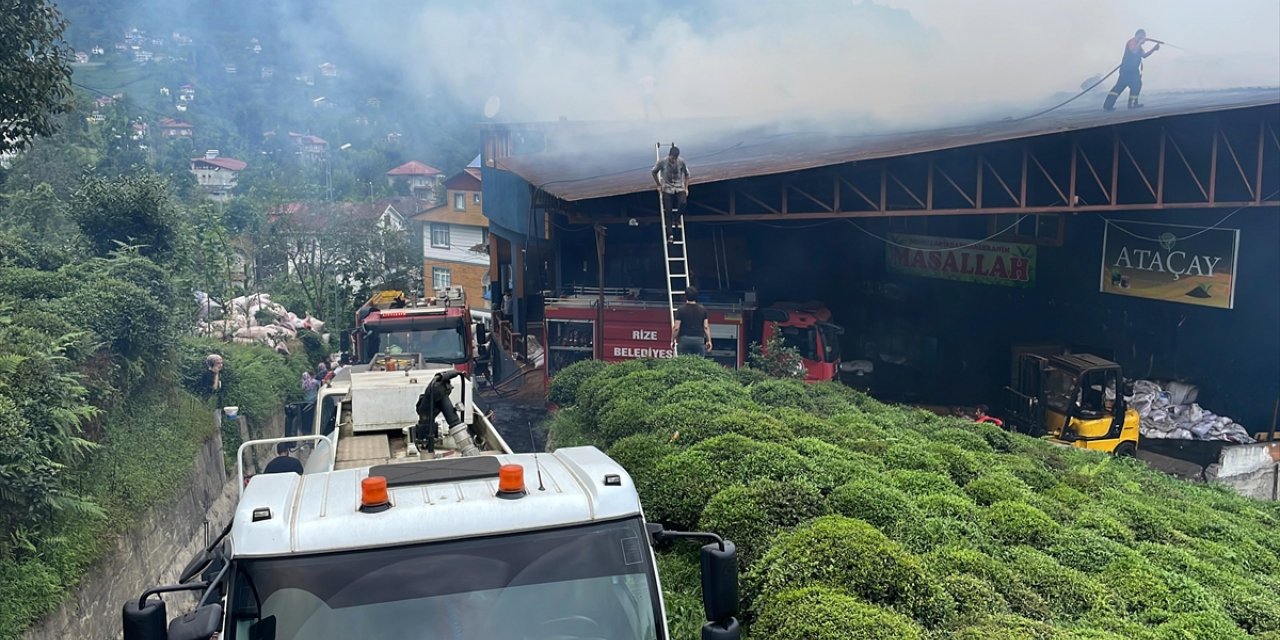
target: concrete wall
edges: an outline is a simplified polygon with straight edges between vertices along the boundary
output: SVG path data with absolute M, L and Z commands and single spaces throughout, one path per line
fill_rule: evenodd
M 231 520 L 238 497 L 235 477 L 230 479 L 224 468 L 221 428 L 201 447 L 193 463 L 189 482 L 171 502 L 155 506 L 143 515 L 132 530 L 115 541 L 114 547 L 96 564 L 59 610 L 22 635 L 24 640 L 114 640 L 121 637 L 121 610 L 127 599 L 139 597 L 147 587 L 173 583 L 191 558 Z M 165 595 L 170 618 L 194 603 L 196 597 L 184 594 Z M 282 407 L 260 430 L 263 438 L 283 436 L 284 415 Z M 245 421 L 240 419 L 241 438 L 248 437 Z M 221 414 L 214 417 L 220 426 Z
M 1280 500 L 1280 449 L 1280 443 L 1258 443 L 1226 448 L 1217 464 L 1210 465 L 1205 471 L 1206 479 L 1228 485 L 1244 496 L 1264 500 Z

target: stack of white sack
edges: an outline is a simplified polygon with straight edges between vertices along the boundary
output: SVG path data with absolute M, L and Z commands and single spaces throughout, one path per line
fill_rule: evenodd
M 299 330 L 308 330 L 320 333 L 327 342 L 328 336 L 323 334 L 325 322 L 308 315 L 304 318 L 288 310 L 282 305 L 271 300 L 270 294 L 257 293 L 235 298 L 228 302 L 225 309 L 203 292 L 196 292 L 195 296 L 199 309 L 196 332 L 201 335 L 218 337 L 242 344 L 261 344 L 287 352 L 286 342 L 296 338 Z M 221 312 L 222 319 L 210 320 Z
M 1186 398 L 1195 394 L 1171 392 L 1157 383 L 1149 380 L 1137 380 L 1134 385 L 1134 394 L 1130 402 L 1141 417 L 1140 432 L 1144 438 L 1164 439 L 1218 440 L 1239 443 L 1251 443 L 1255 441 L 1243 426 L 1226 417 L 1217 415 L 1192 402 L 1185 402 Z M 1182 405 L 1176 400 L 1185 400 Z

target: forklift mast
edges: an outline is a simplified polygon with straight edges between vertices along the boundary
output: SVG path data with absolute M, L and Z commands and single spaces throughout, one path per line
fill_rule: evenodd
M 1014 385 L 1006 388 L 1006 410 L 1005 423 L 1015 431 L 1034 436 L 1042 435 L 1044 428 L 1043 378 L 1048 359 L 1040 354 L 1024 353 L 1018 357 Z

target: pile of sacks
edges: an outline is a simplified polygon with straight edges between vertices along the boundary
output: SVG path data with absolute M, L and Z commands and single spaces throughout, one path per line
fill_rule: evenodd
M 262 344 L 287 353 L 287 341 L 296 338 L 298 330 L 306 329 L 322 334 L 326 323 L 309 315 L 303 319 L 271 299 L 270 294 L 256 293 L 231 299 L 225 309 L 203 292 L 196 292 L 196 299 L 199 309 L 196 330 L 199 335 L 229 338 L 232 342 L 244 344 Z
M 1141 416 L 1140 433 L 1144 438 L 1163 439 L 1218 440 L 1239 443 L 1255 443 L 1243 426 L 1226 417 L 1216 415 L 1193 402 L 1194 394 L 1173 393 L 1150 380 L 1139 380 L 1134 383 L 1134 394 L 1130 402 Z

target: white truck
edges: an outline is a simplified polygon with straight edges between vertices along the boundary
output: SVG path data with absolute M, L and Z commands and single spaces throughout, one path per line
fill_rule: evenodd
M 475 410 L 470 380 L 452 368 L 425 368 L 408 353 L 341 371 L 320 394 L 313 434 L 246 443 L 240 448 L 290 441 L 314 443 L 302 472 L 261 473 L 241 482 L 242 492 L 233 521 L 189 564 L 175 584 L 150 588 L 123 606 L 124 640 L 223 640 L 671 640 L 653 548 L 669 539 L 701 539 L 705 640 L 739 639 L 736 548 L 714 534 L 673 532 L 647 522 L 629 473 L 595 447 L 564 448 L 552 453 L 513 454 L 484 414 Z M 196 591 L 200 598 L 192 610 L 169 621 L 161 594 Z

